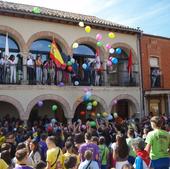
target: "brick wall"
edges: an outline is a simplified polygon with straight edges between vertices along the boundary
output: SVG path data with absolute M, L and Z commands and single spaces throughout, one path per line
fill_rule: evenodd
M 150 75 L 151 74 L 150 69 L 150 65 L 149 60 L 151 56 L 154 56 L 158 58 L 159 60 L 159 65 L 161 73 L 161 89 L 170 89 L 170 39 L 166 38 L 148 35 L 143 35 L 141 39 L 141 43 L 142 61 L 142 66 L 143 80 L 143 84 L 144 90 L 151 90 L 151 86 Z

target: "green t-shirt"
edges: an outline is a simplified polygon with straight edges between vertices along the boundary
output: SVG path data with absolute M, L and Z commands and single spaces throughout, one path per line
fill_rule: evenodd
M 168 148 L 169 150 L 170 144 L 170 134 L 167 132 L 163 130 L 157 129 L 156 130 L 149 132 L 146 138 L 146 143 L 151 145 L 150 157 L 153 161 L 154 160 L 161 158 L 169 157 Z
M 128 138 L 126 139 L 127 145 L 128 145 L 130 149 L 129 156 L 136 157 L 136 153 L 133 151 L 132 144 L 133 138 Z
M 109 152 L 109 150 L 106 145 L 99 145 L 100 154 L 100 158 L 102 161 L 101 160 L 102 165 L 106 165 L 107 164 L 107 160 L 109 159 L 107 159 Z

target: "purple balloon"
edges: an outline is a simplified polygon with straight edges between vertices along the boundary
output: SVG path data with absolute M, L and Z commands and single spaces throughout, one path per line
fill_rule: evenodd
M 43 105 L 43 101 L 38 101 L 37 105 L 39 106 L 37 107 L 42 107 Z

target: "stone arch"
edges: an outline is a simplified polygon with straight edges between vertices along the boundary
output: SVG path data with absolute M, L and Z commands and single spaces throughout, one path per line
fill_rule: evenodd
M 138 102 L 136 98 L 130 95 L 126 94 L 122 94 L 117 96 L 113 99 L 112 100 L 109 105 L 109 112 L 111 112 L 113 104 L 113 101 L 116 100 L 118 101 L 124 99 L 131 101 L 135 106 L 137 112 L 135 113 L 140 112 L 140 107 Z
M 57 38 L 58 43 L 63 51 L 65 51 L 67 55 L 70 55 L 71 53 L 71 51 L 68 44 L 64 39 L 64 38 L 57 34 L 53 32 L 47 31 L 40 31 L 42 32 L 38 32 L 32 35 L 29 39 L 26 44 L 27 45 L 28 53 L 30 48 L 30 47 L 32 43 L 36 40 L 43 38 L 47 39 L 51 39 L 52 40 L 53 36 L 56 40 Z
M 115 48 L 120 47 L 124 49 L 125 51 L 129 53 L 130 52 L 125 50 L 130 49 L 132 50 L 132 55 L 133 59 L 132 59 L 134 64 L 138 64 L 139 62 L 139 58 L 137 58 L 137 54 L 131 45 L 124 43 L 116 43 L 111 45 L 113 46 L 111 47 Z
M 21 52 L 25 52 L 26 50 L 26 45 L 25 41 L 20 33 L 14 29 L 8 26 L 0 25 L 0 32 L 5 34 L 8 33 L 8 35 L 12 37 L 17 43 L 19 45 L 20 51 Z
M 29 103 L 27 107 L 26 113 L 27 115 L 27 120 L 29 117 L 30 113 L 32 109 L 37 103 L 37 102 L 41 100 L 41 101 L 46 100 L 51 100 L 56 101 L 60 103 L 64 111 L 64 114 L 66 118 L 69 118 L 70 117 L 71 109 L 69 103 L 61 96 L 49 94 L 44 94 L 46 95 L 41 95 L 36 97 L 30 102 Z
M 21 120 L 25 120 L 25 113 L 24 109 L 22 105 L 19 101 L 12 97 L 3 95 L 0 95 L 0 101 L 6 102 L 12 104 L 17 110 L 21 119 Z
M 79 44 L 86 44 L 92 46 L 95 50 L 96 48 L 96 39 L 95 39 L 91 37 L 82 37 L 80 38 L 75 40 L 73 43 L 76 42 Z M 103 60 L 107 58 L 106 52 L 104 46 L 100 47 L 99 46 L 99 50 L 101 54 L 103 57 L 100 58 L 102 59 L 100 60 L 105 61 Z M 72 50 L 72 55 L 73 53 L 73 48 Z
M 92 95 L 92 100 L 95 100 L 100 103 L 103 107 L 106 112 L 108 109 L 108 107 L 105 101 L 105 100 L 100 97 L 96 95 Z M 81 96 L 73 105 L 72 112 L 75 113 L 76 109 L 79 104 L 83 102 L 83 96 Z

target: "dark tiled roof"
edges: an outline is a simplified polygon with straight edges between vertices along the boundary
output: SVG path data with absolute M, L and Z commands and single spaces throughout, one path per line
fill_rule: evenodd
M 49 19 L 54 17 L 59 20 L 74 22 L 79 23 L 77 22 L 82 21 L 86 23 L 86 24 L 93 25 L 101 27 L 105 27 L 119 30 L 139 33 L 142 32 L 138 29 L 131 28 L 127 26 L 122 25 L 98 18 L 99 17 L 85 15 L 68 12 L 58 10 L 48 9 L 50 8 L 39 7 L 41 11 L 39 14 L 35 14 L 31 11 L 33 11 L 34 6 L 22 4 L 12 3 L 10 2 L 0 1 L 0 11 L 8 13 L 14 13 L 25 14 L 34 16 L 35 15 L 41 17 L 48 17 Z

